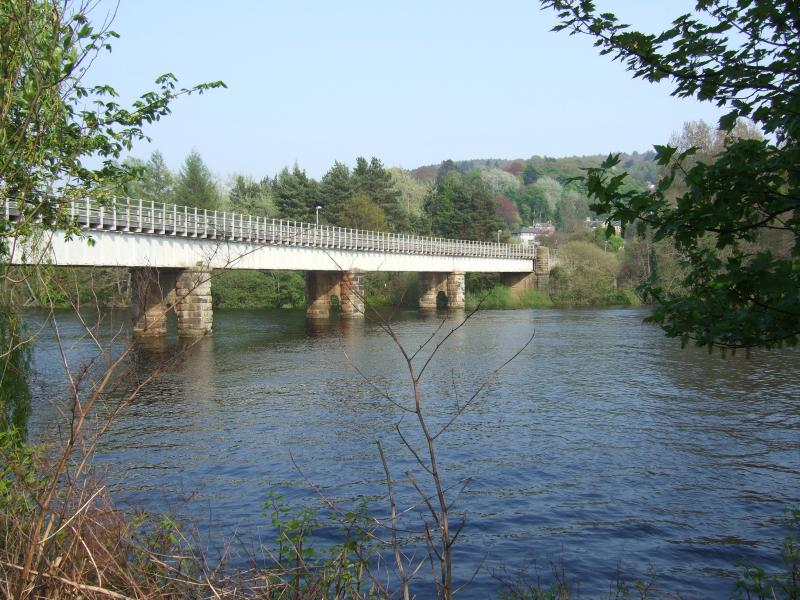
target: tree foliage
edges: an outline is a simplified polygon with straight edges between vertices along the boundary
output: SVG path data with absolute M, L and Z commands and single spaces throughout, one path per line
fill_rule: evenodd
M 197 151 L 193 150 L 187 156 L 177 178 L 174 194 L 174 200 L 176 204 L 210 210 L 218 207 L 220 200 L 220 193 L 213 176 Z
M 698 159 L 696 148 L 680 149 L 674 146 L 655 146 L 658 164 L 666 170 L 651 193 L 633 191 L 625 186 L 625 174 L 615 170 L 620 158 L 612 155 L 599 168 L 589 169 L 585 183 L 595 201 L 592 209 L 626 225 L 637 223 L 653 230 L 655 240 L 671 238 L 684 260 L 683 293 L 670 293 L 652 278 L 643 288 L 659 302 L 651 320 L 660 324 L 667 334 L 708 346 L 741 347 L 795 345 L 800 334 L 800 166 L 800 35 L 800 13 L 794 0 L 774 0 L 770 2 L 699 0 L 693 13 L 679 16 L 668 30 L 656 35 L 634 31 L 610 13 L 599 13 L 591 0 L 542 0 L 542 5 L 557 10 L 561 22 L 555 29 L 591 35 L 602 53 L 624 63 L 635 77 L 654 82 L 668 80 L 673 86 L 673 95 L 712 102 L 726 110 L 718 125 L 726 135 L 721 150 L 710 159 Z M 730 137 L 741 118 L 750 118 L 767 136 L 765 140 Z M 766 234 L 782 236 L 789 251 L 780 253 L 762 242 Z M 686 188 L 676 195 L 672 192 L 678 180 Z
M 349 168 L 344 164 L 336 161 L 329 171 L 324 175 L 320 183 L 320 201 L 323 211 L 322 219 L 329 223 L 347 225 L 342 223 L 340 218 L 343 207 L 352 198 L 354 193 L 353 184 Z
M 499 217 L 490 191 L 480 173 L 474 170 L 462 175 L 459 171 L 447 168 L 444 162 L 446 173 L 428 195 L 425 204 L 425 211 L 431 233 L 448 238 L 496 241 L 498 230 L 505 230 L 505 225 Z
M 146 138 L 143 127 L 170 113 L 170 103 L 178 96 L 222 86 L 221 82 L 203 84 L 187 89 L 177 89 L 175 75 L 168 73 L 156 78 L 157 89 L 143 94 L 127 108 L 118 103 L 116 90 L 107 85 L 86 86 L 81 80 L 99 53 L 110 50 L 110 41 L 118 35 L 107 28 L 95 29 L 89 18 L 90 2 L 75 4 L 53 0 L 0 0 L 0 190 L 0 195 L 20 201 L 26 215 L 16 226 L 0 220 L 0 254 L 6 248 L 9 237 L 30 234 L 36 214 L 39 227 L 71 229 L 66 216 L 58 210 L 64 200 L 89 196 L 102 201 L 119 189 L 130 176 L 130 169 L 118 162 L 123 151 L 130 150 L 134 142 Z M 88 159 L 100 159 L 100 166 L 92 167 L 96 162 Z
M 390 231 L 390 226 L 383 209 L 377 203 L 373 202 L 363 193 L 358 193 L 344 203 L 339 214 L 340 221 L 345 227 L 365 230 L 378 231 Z
M 291 172 L 285 167 L 277 176 L 273 185 L 273 192 L 277 209 L 281 218 L 309 222 L 315 217 L 316 207 L 320 201 L 319 194 L 319 184 L 313 179 L 308 177 L 305 171 L 295 164 Z
M 272 217 L 276 215 L 276 211 L 272 195 L 271 187 L 268 180 L 257 181 L 247 175 L 237 174 L 233 178 L 228 195 L 228 207 L 235 212 L 239 212 L 261 217 Z
M 81 232 L 69 219 L 64 207 L 67 201 L 89 197 L 102 202 L 125 188 L 131 177 L 141 170 L 139 165 L 118 162 L 123 152 L 131 149 L 134 142 L 146 138 L 143 127 L 170 113 L 170 103 L 180 96 L 224 85 L 220 82 L 203 84 L 187 89 L 176 89 L 176 77 L 168 72 L 156 79 L 157 90 L 144 93 L 127 108 L 118 103 L 116 91 L 108 85 L 87 86 L 82 80 L 98 54 L 111 49 L 110 42 L 118 35 L 104 26 L 96 30 L 88 17 L 92 2 L 73 3 L 54 0 L 0 0 L 0 198 L 16 201 L 22 215 L 12 223 L 0 215 L 0 266 L 7 264 L 12 240 L 27 241 L 43 230 L 62 229 L 73 235 Z M 30 353 L 21 320 L 4 298 L 0 316 L 0 429 L 11 428 L 23 434 L 28 413 Z M 18 284 L 4 267 L 0 276 L 3 286 Z
M 156 150 L 151 155 L 147 163 L 133 158 L 126 159 L 125 164 L 131 168 L 131 172 L 135 175 L 133 179 L 129 181 L 125 187 L 125 194 L 131 198 L 157 202 L 172 202 L 174 197 L 175 177 L 167 166 L 162 154 Z

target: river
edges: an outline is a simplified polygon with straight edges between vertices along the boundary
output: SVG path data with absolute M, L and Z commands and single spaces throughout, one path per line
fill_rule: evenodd
M 524 570 L 531 579 L 551 580 L 554 567 L 564 571 L 577 598 L 607 592 L 618 573 L 631 580 L 654 573 L 658 590 L 691 598 L 729 598 L 743 561 L 775 568 L 780 564 L 778 549 L 789 531 L 785 513 L 800 502 L 800 351 L 786 350 L 722 357 L 666 339 L 658 328 L 642 324 L 646 311 L 628 309 L 489 311 L 478 313 L 441 348 L 422 378 L 423 402 L 434 426 L 442 424 L 490 371 L 504 362 L 535 332 L 533 343 L 495 377 L 477 400 L 437 442 L 447 486 L 470 479 L 453 512 L 467 521 L 455 551 L 457 579 L 463 581 L 481 566 L 463 598 L 497 597 L 504 585 L 498 580 Z M 402 357 L 387 335 L 374 323 L 339 321 L 307 324 L 302 313 L 290 311 L 216 311 L 214 334 L 187 348 L 171 338 L 136 348 L 131 375 L 141 378 L 159 364 L 178 358 L 176 363 L 143 390 L 118 417 L 98 448 L 97 459 L 121 505 L 176 514 L 195 523 L 213 553 L 229 542 L 252 548 L 275 537 L 261 508 L 270 489 L 296 504 L 310 504 L 325 513 L 314 487 L 347 507 L 364 498 L 375 515 L 386 515 L 384 476 L 374 440 L 382 440 L 403 506 L 420 503 L 402 476 L 408 470 L 425 479 L 393 429 L 398 421 L 413 443 L 420 440 L 413 418 L 383 396 L 408 404 L 411 390 Z M 53 327 L 41 330 L 34 356 L 36 379 L 30 429 L 34 440 L 58 435 L 66 383 Z M 73 371 L 89 363 L 98 350 L 73 315 L 58 314 L 59 333 Z M 437 328 L 437 319 L 404 311 L 391 321 L 407 349 L 414 350 Z M 119 330 L 113 354 L 128 342 L 122 315 L 104 320 L 105 339 Z M 422 511 L 415 507 L 400 524 L 418 530 Z M 98 420 L 113 408 L 110 399 L 96 409 Z M 324 528 L 321 544 L 331 541 L 335 532 Z M 28 317 L 34 328 L 43 316 L 32 312 Z

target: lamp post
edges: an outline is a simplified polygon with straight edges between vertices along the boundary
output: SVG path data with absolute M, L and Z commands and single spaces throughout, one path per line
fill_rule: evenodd
M 499 229 L 497 231 L 497 242 L 499 245 L 500 241 L 500 236 L 503 230 Z
M 322 207 L 318 205 L 317 207 L 316 205 L 316 225 L 318 228 L 319 224 L 319 212 Z

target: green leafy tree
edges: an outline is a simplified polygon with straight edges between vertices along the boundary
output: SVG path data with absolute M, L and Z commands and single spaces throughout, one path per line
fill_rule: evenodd
M 522 180 L 524 185 L 530 185 L 536 183 L 541 175 L 532 162 L 527 162 L 522 173 Z
M 321 218 L 326 221 L 338 225 L 346 225 L 342 218 L 341 212 L 348 201 L 352 199 L 354 193 L 353 184 L 349 168 L 344 164 L 336 161 L 333 166 L 323 177 L 320 183 L 320 204 L 323 210 Z
M 432 189 L 425 203 L 425 209 L 431 233 L 445 237 L 489 241 L 496 241 L 498 230 L 505 230 L 505 225 L 499 217 L 489 189 L 479 171 L 471 171 L 463 175 L 459 172 L 451 170 L 447 173 L 442 182 Z
M 122 188 L 131 175 L 130 169 L 119 163 L 122 152 L 130 150 L 134 141 L 146 139 L 142 127 L 170 113 L 170 104 L 176 97 L 221 86 L 221 82 L 202 84 L 189 89 L 177 89 L 175 75 L 165 74 L 156 79 L 157 90 L 145 93 L 128 108 L 121 106 L 114 89 L 106 85 L 87 86 L 81 81 L 98 54 L 110 49 L 110 42 L 117 34 L 107 29 L 96 30 L 89 20 L 88 3 L 75 6 L 52 0 L 0 0 L 0 144 L 0 194 L 19 201 L 27 217 L 15 224 L 1 223 L 0 254 L 7 248 L 8 237 L 27 236 L 35 226 L 46 228 L 70 226 L 64 212 L 59 210 L 66 200 L 89 197 L 103 201 Z M 100 165 L 92 169 L 89 157 L 100 158 Z M 38 219 L 26 218 L 35 214 Z
M 718 125 L 723 132 L 733 132 L 740 118 L 749 118 L 768 135 L 766 139 L 728 139 L 713 160 L 695 160 L 696 149 L 679 150 L 676 146 L 655 146 L 658 163 L 667 170 L 651 193 L 633 191 L 625 185 L 626 175 L 615 170 L 621 159 L 613 155 L 587 175 L 586 185 L 595 202 L 592 209 L 613 219 L 651 229 L 656 240 L 672 238 L 684 261 L 683 293 L 671 293 L 652 278 L 643 290 L 659 301 L 651 320 L 661 325 L 667 334 L 708 346 L 741 347 L 796 345 L 800 331 L 800 143 L 800 45 L 798 9 L 794 0 L 763 2 L 712 0 L 698 0 L 695 11 L 678 17 L 670 28 L 657 35 L 634 31 L 611 14 L 598 12 L 591 0 L 543 0 L 542 5 L 557 10 L 561 22 L 555 29 L 590 35 L 602 52 L 624 63 L 635 77 L 654 82 L 668 80 L 673 86 L 673 95 L 712 102 L 726 110 Z M 758 243 L 764 234 L 776 232 L 790 240 L 788 254 L 779 254 Z M 670 193 L 680 178 L 686 190 L 676 195 Z
M 143 127 L 169 114 L 171 102 L 179 96 L 223 86 L 221 82 L 203 84 L 187 89 L 177 89 L 175 75 L 165 74 L 156 79 L 157 90 L 143 93 L 129 108 L 121 105 L 113 88 L 107 85 L 86 85 L 82 80 L 98 55 L 111 49 L 110 41 L 118 35 L 107 28 L 95 29 L 89 18 L 90 3 L 72 4 L 53 0 L 0 0 L 0 197 L 16 201 L 21 213 L 20 219 L 10 222 L 0 215 L 0 265 L 7 264 L 12 240 L 26 241 L 44 230 L 62 229 L 74 235 L 81 233 L 69 219 L 65 206 L 69 200 L 89 198 L 103 202 L 125 187 L 133 174 L 130 166 L 120 163 L 122 153 L 131 149 L 134 142 L 145 139 Z M 24 340 L 20 320 L 12 307 L 3 301 L 0 310 L 0 424 L 23 430 L 27 406 L 28 348 L 20 345 Z M 5 268 L 0 276 L 6 284 L 14 284 Z
M 343 204 L 340 214 L 342 226 L 364 230 L 379 231 L 390 231 L 390 226 L 385 214 L 381 208 L 363 194 L 357 194 Z
M 166 164 L 162 154 L 156 150 L 151 155 L 147 162 L 143 162 L 136 159 L 126 159 L 126 165 L 129 165 L 135 174 L 135 178 L 128 182 L 125 189 L 126 195 L 131 198 L 157 202 L 173 202 L 175 177 Z
M 532 212 L 536 220 L 541 222 L 555 220 L 562 196 L 563 192 L 563 187 L 557 180 L 549 176 L 540 177 L 529 189 L 531 194 L 530 199 L 530 204 Z
M 442 185 L 445 179 L 450 172 L 460 172 L 458 167 L 454 161 L 449 158 L 441 163 L 436 173 L 435 182 L 437 186 Z
M 295 164 L 291 172 L 285 167 L 277 176 L 273 185 L 273 193 L 277 209 L 280 216 L 285 219 L 292 219 L 307 222 L 312 221 L 315 217 L 315 209 L 320 200 L 318 183 L 306 175 L 305 171 Z
M 587 218 L 592 216 L 589 206 L 589 202 L 586 196 L 575 190 L 568 188 L 563 189 L 559 203 L 556 211 L 555 220 L 556 225 L 561 231 L 570 232 L 578 231 L 583 228 Z
M 388 169 L 392 176 L 394 188 L 400 192 L 399 202 L 407 214 L 415 218 L 421 217 L 423 212 L 423 205 L 430 186 L 417 178 L 409 171 L 397 167 Z
M 220 194 L 213 176 L 197 151 L 193 150 L 186 158 L 176 180 L 174 196 L 175 204 L 206 209 L 214 209 L 220 206 Z
M 233 178 L 228 195 L 228 207 L 233 211 L 263 217 L 271 217 L 277 214 L 272 196 L 271 187 L 268 180 L 256 181 L 251 177 L 237 173 Z
M 499 169 L 494 168 L 480 171 L 482 177 L 489 188 L 492 195 L 499 196 L 501 195 L 506 196 L 515 192 L 520 189 L 520 180 L 513 175 Z
M 408 214 L 403 208 L 400 202 L 401 194 L 395 186 L 391 173 L 385 169 L 381 161 L 373 156 L 369 163 L 362 157 L 358 157 L 352 175 L 353 192 L 362 195 L 381 209 L 394 231 L 408 231 L 410 227 L 410 219 Z

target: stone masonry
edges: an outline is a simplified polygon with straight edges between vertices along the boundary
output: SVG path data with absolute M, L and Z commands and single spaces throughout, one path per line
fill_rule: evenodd
M 351 270 L 342 273 L 340 289 L 341 309 L 342 317 L 349 318 L 363 318 L 365 314 L 364 286 L 363 281 L 364 275 L 362 271 Z
M 429 272 L 420 272 L 418 276 L 419 284 L 419 307 L 423 310 L 436 310 L 437 306 L 437 297 L 439 292 L 443 292 L 447 295 L 447 273 Z
M 306 317 L 310 319 L 329 318 L 331 305 L 331 296 L 340 296 L 341 273 L 337 271 L 306 271 Z
M 455 272 L 447 274 L 446 286 L 447 306 L 448 309 L 463 309 L 465 306 L 465 276 L 463 272 Z
M 550 251 L 548 247 L 543 246 L 539 246 L 536 248 L 535 271 L 535 285 L 537 289 L 546 290 L 549 284 L 550 260 Z
M 148 267 L 132 269 L 131 273 L 133 320 L 133 334 L 140 337 L 163 336 L 166 332 L 166 315 L 173 307 L 175 300 L 175 282 L 179 270 L 169 268 L 163 269 Z
M 210 333 L 213 323 L 213 314 L 211 292 L 211 272 L 207 269 L 198 267 L 181 271 L 176 280 L 175 296 L 176 300 L 175 309 L 178 325 L 178 335 L 183 337 L 200 336 Z

